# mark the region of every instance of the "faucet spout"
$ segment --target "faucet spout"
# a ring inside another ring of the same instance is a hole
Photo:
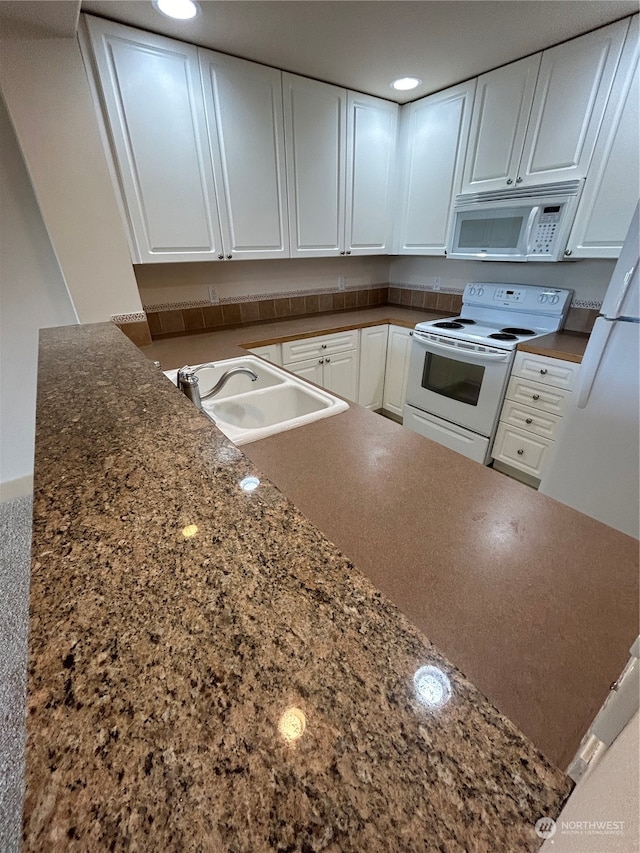
[[[216,363],[207,363],[194,368],[187,365],[179,370],[177,374],[177,386],[194,404],[200,410],[202,410],[202,400],[210,398],[216,394],[221,390],[231,377],[235,375],[242,374],[249,376],[252,381],[257,381],[258,376],[254,371],[249,368],[240,366],[225,371],[215,385],[206,394],[201,395],[199,387],[199,380],[196,374],[201,370],[207,367],[216,367]]]

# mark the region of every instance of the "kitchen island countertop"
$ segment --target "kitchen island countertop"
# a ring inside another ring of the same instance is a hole
[[[24,850],[75,851],[97,850],[228,851],[314,851],[537,850],[541,842],[533,827],[539,816],[556,816],[572,785],[361,572],[110,323],[43,330],[40,347],[30,617]],[[249,474],[262,480],[254,492],[244,492],[238,485]]]

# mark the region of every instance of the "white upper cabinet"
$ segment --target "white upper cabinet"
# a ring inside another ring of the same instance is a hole
[[[547,50],[543,54],[518,176],[524,186],[554,181],[580,179],[586,176],[610,92],[628,26],[628,20],[624,20]]]
[[[108,134],[117,166],[117,172],[131,231],[134,262],[204,261],[215,259],[223,252],[196,47],[96,18],[86,17],[86,24],[99,80],[100,96],[106,112]]]
[[[200,48],[199,55],[208,125],[217,183],[225,256],[241,260],[282,257],[289,256],[281,71]]]
[[[469,133],[471,113],[476,84],[473,80],[409,104],[402,111],[400,141],[401,174],[398,200],[397,250],[400,254],[423,255],[444,255],[450,211],[455,195],[460,191],[464,161]]]
[[[372,254],[388,254],[391,250],[393,231],[393,215],[398,116],[399,108],[397,104],[370,96],[349,92],[347,106],[346,214],[344,251],[355,255]]]
[[[627,233],[640,192],[640,80],[639,59],[640,55],[639,20],[637,14],[631,21],[627,37],[590,167],[589,174],[578,208],[572,231],[569,238],[566,254],[575,257],[617,258]]]
[[[503,189],[508,185],[515,185],[540,63],[541,55],[537,54],[487,73],[478,77],[465,165],[462,192],[476,192]]]
[[[392,224],[398,106],[384,100],[354,93],[326,83],[284,73],[283,78],[291,256],[332,256],[350,254],[385,254],[391,251]]]
[[[345,215],[346,111],[347,92],[341,88],[283,72],[284,106],[291,255],[296,257],[336,255],[340,253],[343,242]]]
[[[628,24],[628,18],[479,77],[476,94],[462,192],[474,192],[503,189],[518,185],[526,186],[582,178],[586,176],[618,63]]]

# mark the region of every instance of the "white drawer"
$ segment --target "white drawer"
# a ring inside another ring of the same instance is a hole
[[[358,330],[354,329],[338,333],[285,342],[282,345],[282,359],[284,365],[306,360],[312,358],[350,350],[357,348]]]
[[[523,379],[517,376],[512,375],[508,384],[506,397],[511,401],[530,406],[561,417],[565,407],[565,403],[571,392]]]
[[[492,453],[493,458],[526,472],[533,477],[540,479],[550,451],[554,444],[551,440],[536,436],[531,433],[521,430],[501,421],[498,427]]]
[[[580,365],[575,363],[520,351],[515,356],[512,374],[528,379],[541,382],[561,389],[570,390],[574,387]]]
[[[561,420],[559,416],[506,399],[500,417],[501,421],[551,440],[555,438]]]

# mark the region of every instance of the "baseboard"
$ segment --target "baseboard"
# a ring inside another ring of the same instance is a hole
[[[6,502],[32,494],[33,490],[33,475],[29,475],[11,480],[0,482],[0,503]]]

